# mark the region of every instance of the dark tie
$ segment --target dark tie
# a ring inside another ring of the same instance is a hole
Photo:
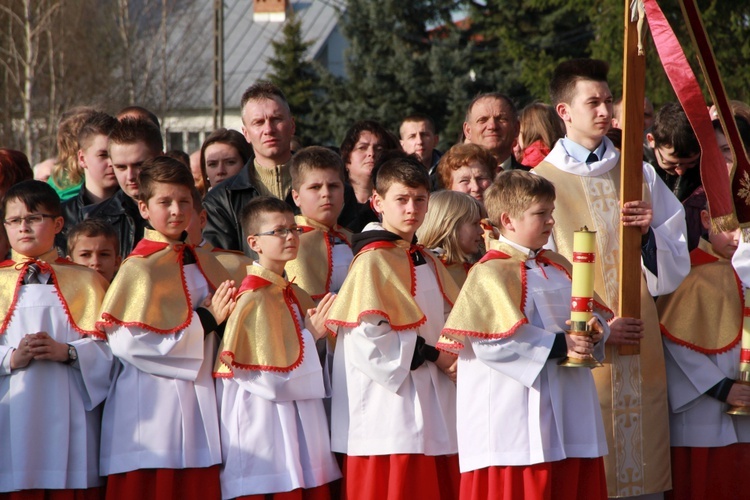
[[[599,161],[598,157],[597,156],[595,153],[591,152],[588,156],[586,160],[586,163],[589,164]]]
[[[25,279],[25,284],[47,284],[47,279],[40,276],[40,269],[37,264],[31,263],[27,268]],[[44,283],[41,281],[44,280]]]
[[[187,245],[183,247],[183,265],[195,264],[196,263],[196,259],[192,249],[188,246]]]

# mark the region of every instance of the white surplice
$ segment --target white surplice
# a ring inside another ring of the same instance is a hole
[[[457,452],[455,409],[456,388],[452,381],[433,363],[427,362],[415,370],[409,370],[418,334],[423,337],[428,345],[436,345],[446,318],[446,306],[431,264],[416,266],[416,288],[415,301],[427,318],[426,322],[416,329],[393,331],[386,319],[379,315],[365,315],[355,328],[339,327],[333,365],[333,389],[331,433],[333,451],[355,456],[402,454],[421,454],[433,456],[453,454]]]
[[[159,334],[142,328],[118,326],[106,328],[112,352],[119,360],[117,371],[104,408],[102,423],[101,469],[102,475],[116,474],[139,469],[156,468],[176,469],[206,467],[221,463],[221,456],[218,417],[212,368],[216,349],[216,338],[214,334],[204,337],[204,331],[197,313],[193,312],[191,323],[184,329],[172,334]],[[209,286],[195,263],[184,266],[185,279],[194,310],[209,295]]]
[[[50,285],[21,285],[17,303],[7,330],[0,335],[0,433],[3,437],[0,447],[0,492],[28,489],[81,489],[103,485],[98,468],[101,407],[109,389],[113,360],[109,347],[104,341],[81,337],[73,328],[54,286]],[[55,341],[74,345],[78,354],[78,363],[72,365],[51,361],[33,361],[25,368],[10,371],[10,359],[14,348],[18,346],[27,333],[47,332]]]

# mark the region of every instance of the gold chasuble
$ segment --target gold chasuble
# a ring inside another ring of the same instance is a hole
[[[183,262],[183,252],[192,250],[199,270],[213,291],[224,281],[231,279],[224,267],[216,260],[210,252],[176,240],[171,240],[153,229],[145,229],[144,237],[121,266],[110,287],[102,305],[101,319],[96,325],[102,327],[117,325],[139,327],[159,334],[171,334],[186,328],[191,322],[193,309],[185,281]]]
[[[657,302],[662,334],[674,342],[705,354],[715,354],[725,352],[734,348],[741,339],[743,323],[744,297],[742,285],[729,260],[718,257],[710,250],[710,244],[701,239],[698,247],[691,252],[691,271],[675,292],[659,298]]]
[[[336,329],[340,326],[355,328],[364,316],[374,314],[381,316],[387,320],[394,331],[414,329],[425,323],[426,318],[414,299],[416,291],[416,276],[411,252],[420,252],[435,273],[443,298],[452,306],[458,294],[458,287],[443,265],[428,251],[402,240],[394,241],[377,241],[367,245],[354,257],[348,274],[337,299],[332,306],[326,325],[336,336]]]
[[[248,275],[240,288],[235,309],[229,317],[214,369],[214,377],[232,377],[235,369],[288,372],[296,368],[303,360],[303,346],[302,327],[293,309],[294,304],[299,308],[300,315],[304,318],[307,310],[316,306],[311,298],[299,287],[277,274],[260,266],[254,265],[248,267]]]
[[[641,341],[640,356],[619,356],[616,346],[607,346],[604,366],[593,370],[605,426],[609,453],[605,456],[606,480],[610,497],[639,495],[670,490],[671,482],[668,407],[664,358],[656,307],[642,276],[641,285],[641,318],[645,324],[644,337]],[[559,253],[568,259],[572,258],[574,232],[585,226],[597,232],[596,239],[598,247],[594,288],[612,310],[618,310],[618,277],[620,212],[619,193],[620,166],[618,161],[618,165],[607,172],[596,176],[581,176],[565,172],[545,161],[535,167],[534,172],[554,183],[556,189],[554,239]],[[650,201],[650,192],[645,188],[643,200]]]
[[[29,258],[12,250],[11,259],[0,262],[0,334],[4,334],[13,315],[19,292],[29,265],[36,264],[42,273],[50,273],[50,281],[61,301],[72,327],[82,335],[105,338],[104,334],[96,327],[98,312],[107,288],[107,281],[97,272],[58,256],[54,249],[36,258]]]
[[[442,332],[443,336],[438,344],[441,349],[452,351],[452,341],[460,346],[464,346],[464,335],[486,339],[499,339],[512,336],[521,325],[530,323],[524,313],[526,305],[526,261],[530,259],[526,254],[503,242],[492,240],[488,251],[481,260],[472,267]],[[540,264],[546,264],[562,271],[570,278],[572,270],[571,264],[562,256],[549,250],[541,250],[534,259]],[[612,312],[595,299],[595,309],[606,319],[612,317]]]
[[[333,253],[334,239],[338,238],[343,241],[351,248],[351,240],[352,234],[349,230],[337,225],[331,228],[298,214],[294,220],[304,231],[300,238],[299,251],[296,259],[288,262],[285,267],[285,271],[291,280],[310,295],[314,301],[319,301],[330,291],[333,268]]]

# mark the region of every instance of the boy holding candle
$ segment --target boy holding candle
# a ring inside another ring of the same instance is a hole
[[[543,248],[554,225],[555,187],[544,178],[516,170],[501,173],[485,194],[485,205],[491,222],[501,229],[499,239],[490,241],[490,248],[484,258],[472,268],[443,330],[445,342],[452,341],[449,350],[455,350],[455,341],[461,345],[458,363],[457,425],[461,480],[460,499],[501,499],[509,491],[519,498],[571,498],[607,498],[603,457],[607,450],[604,428],[593,378],[589,369],[558,366],[563,357],[581,359],[591,355],[600,360],[604,357],[604,339],[609,331],[603,316],[611,313],[593,300],[593,283],[589,280],[588,293],[581,291],[583,308],[574,304],[575,320],[583,320],[591,330],[591,337],[563,334],[571,314],[571,265],[564,257]],[[592,254],[586,253],[581,260],[590,265]]]
[[[660,297],[657,303],[664,343],[670,408],[670,433],[673,485],[672,498],[737,499],[738,492],[750,490],[750,478],[745,470],[750,451],[750,419],[743,415],[730,415],[725,412],[732,406],[744,407],[750,413],[750,386],[737,382],[748,378],[741,365],[741,352],[750,347],[750,318],[745,316],[743,329],[743,309],[750,306],[748,299],[743,299],[743,288],[730,260],[737,249],[741,231],[709,232],[709,242],[701,238],[698,247],[691,252],[692,270],[675,293]],[[709,230],[709,213],[703,209],[701,217],[704,228]],[[748,261],[740,255],[737,264],[739,273]]]

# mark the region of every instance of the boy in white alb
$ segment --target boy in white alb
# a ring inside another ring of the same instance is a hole
[[[61,499],[74,498],[95,499],[103,497],[103,489],[98,467],[101,406],[109,388],[113,357],[102,333],[94,328],[97,314],[107,286],[106,281],[96,272],[58,257],[54,244],[55,236],[63,227],[59,197],[48,184],[38,181],[26,181],[10,187],[3,201],[3,220],[12,250],[11,259],[0,263],[0,436],[0,497],[36,498]]]
[[[101,473],[108,476],[107,498],[138,499],[193,499],[216,498],[220,494],[219,467],[221,456],[215,394],[211,372],[216,346],[215,331],[228,315],[233,305],[234,286],[223,267],[209,253],[192,245],[185,231],[192,213],[192,193],[195,188],[191,173],[177,160],[161,156],[145,162],[139,174],[139,210],[152,227],[122,265],[110,288],[102,306],[101,323],[107,334],[112,351],[120,362],[104,410],[102,423]]]
[[[265,499],[274,498],[329,499],[329,483],[342,477],[330,448],[328,426],[322,400],[326,395],[323,370],[315,352],[315,341],[325,336],[324,322],[334,298],[332,294],[325,295],[316,308],[308,295],[285,278],[284,270],[286,263],[296,257],[301,229],[296,223],[290,207],[283,201],[273,197],[256,197],[244,207],[240,216],[249,247],[258,255],[258,263],[248,267],[248,275],[241,285],[235,310],[229,318],[214,371],[220,415],[223,465],[221,473],[222,498]]]
[[[491,221],[501,232],[498,240],[491,240],[489,252],[471,270],[445,326],[444,335],[459,345],[457,415],[462,500],[481,500],[513,498],[560,499],[606,498],[603,456],[607,451],[604,428],[593,378],[589,368],[559,366],[560,358],[593,355],[600,360],[604,357],[603,332],[608,331],[604,318],[597,314],[589,323],[594,331],[591,338],[564,334],[571,309],[571,265],[564,257],[543,248],[554,225],[554,187],[548,180],[517,169],[501,173],[485,194],[485,204]],[[608,310],[594,302],[600,312],[608,314]]]
[[[452,499],[457,496],[459,479],[455,427],[455,386],[448,373],[454,374],[456,358],[435,348],[446,315],[459,291],[446,269],[431,253],[416,246],[414,236],[426,213],[430,183],[425,168],[415,158],[395,158],[384,163],[376,173],[374,205],[383,217],[383,224],[372,223],[354,238],[354,260],[327,322],[337,335],[333,366],[332,450],[345,454],[342,498],[355,499],[410,499],[415,498]]]
[[[297,258],[289,262],[286,267],[289,278],[309,294],[316,302],[328,293],[337,293],[342,285],[353,257],[351,246],[352,232],[338,225],[337,220],[344,206],[344,165],[339,155],[327,148],[316,146],[301,149],[293,157],[290,171],[292,178],[292,196],[295,204],[300,208],[301,214],[295,217],[296,222],[304,230],[300,238],[300,246]]]
[[[659,298],[657,302],[664,344],[670,409],[670,435],[673,487],[667,498],[710,498],[714,500],[728,500],[738,497],[738,492],[750,490],[750,476],[746,472],[746,465],[750,456],[750,420],[747,416],[727,414],[730,405],[750,406],[750,386],[739,382],[743,324],[745,290],[733,268],[731,259],[738,247],[740,229],[723,232],[709,232],[709,242],[702,238],[691,254],[692,271],[674,293]],[[710,216],[704,209],[701,214],[703,228],[710,230]],[[750,262],[741,257],[737,261],[738,270],[747,269]]]

